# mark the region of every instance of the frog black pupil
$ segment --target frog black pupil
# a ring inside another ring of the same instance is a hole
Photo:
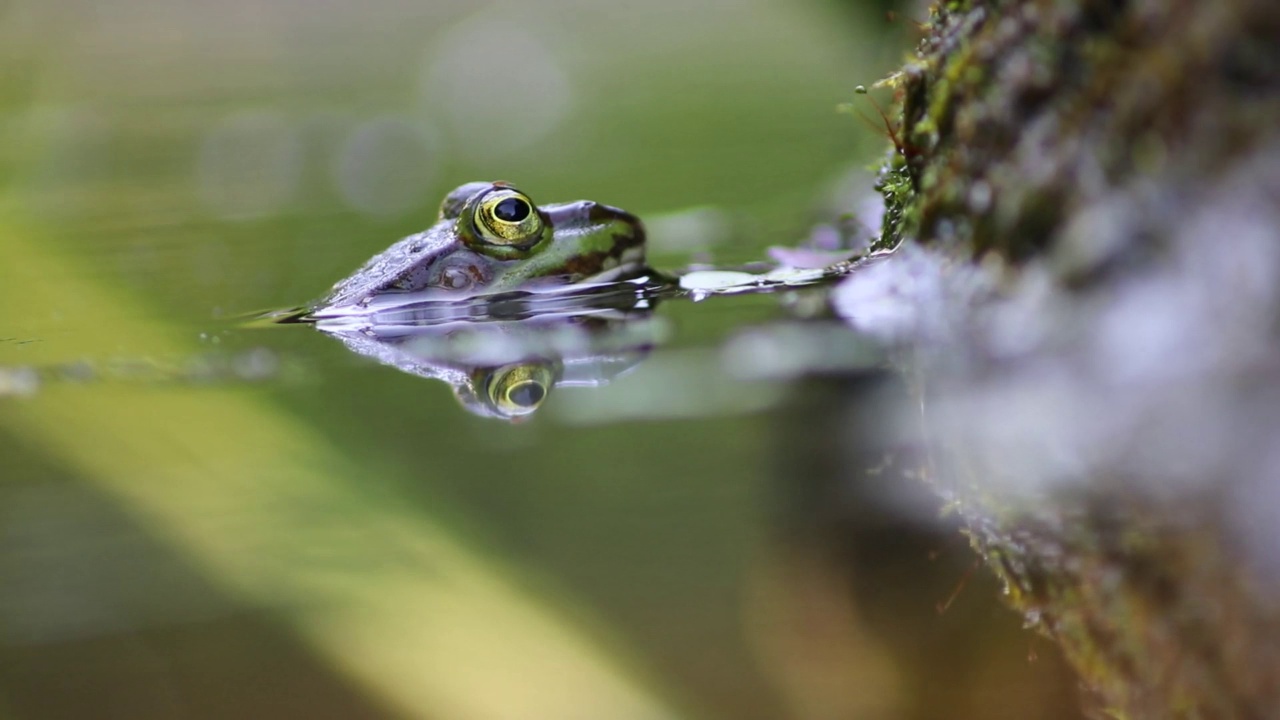
[[[494,208],[494,216],[498,219],[507,222],[520,222],[529,216],[530,212],[530,207],[528,203],[518,198],[506,198],[497,203]]]
[[[535,406],[541,402],[545,395],[544,389],[539,383],[528,381],[519,384],[512,388],[508,395],[508,399],[517,406],[524,407],[531,407]]]

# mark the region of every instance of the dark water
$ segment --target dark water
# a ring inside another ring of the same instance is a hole
[[[893,418],[912,396],[896,366],[833,320],[797,320],[794,292],[667,299],[615,322],[606,351],[572,333],[559,337],[585,359],[547,371],[566,379],[521,423],[464,412],[451,384],[381,364],[311,326],[244,322],[254,312],[306,302],[390,241],[429,224],[439,193],[463,180],[505,177],[547,200],[588,197],[632,209],[650,222],[654,265],[758,260],[767,244],[793,244],[851,201],[842,178],[876,152],[880,142],[832,111],[854,84],[876,77],[896,31],[825,3],[759,2],[725,27],[722,2],[691,9],[545,3],[537,8],[384,2],[360,9],[196,3],[169,10],[125,2],[110,15],[68,5],[9,3],[0,24],[23,71],[4,78],[7,185],[0,211],[0,452],[0,717],[868,718],[1073,717],[1074,691],[1051,649],[1022,632],[931,494],[910,480],[921,461]],[[497,78],[539,87],[540,105],[516,91],[496,98],[472,92]],[[486,41],[523,59],[518,69],[467,62]],[[466,352],[499,352],[484,338]]]

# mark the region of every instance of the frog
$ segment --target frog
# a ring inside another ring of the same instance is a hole
[[[607,282],[634,278],[646,273],[644,226],[636,216],[615,207],[587,200],[539,206],[525,193],[506,181],[468,182],[449,192],[441,203],[437,222],[427,230],[405,237],[369,260],[353,274],[337,283],[319,305],[323,308],[367,307],[373,300],[412,293],[412,299],[459,299],[518,290],[529,290],[590,282]]]

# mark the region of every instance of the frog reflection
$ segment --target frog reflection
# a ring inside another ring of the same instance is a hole
[[[566,386],[598,386],[606,384],[644,360],[657,338],[659,328],[647,307],[626,311],[481,322],[463,321],[416,325],[390,323],[356,326],[342,320],[319,320],[315,327],[338,338],[351,350],[408,373],[449,383],[461,405],[475,415],[517,421],[539,410],[555,388]]]

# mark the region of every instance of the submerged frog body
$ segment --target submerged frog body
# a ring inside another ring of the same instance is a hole
[[[502,182],[467,183],[450,192],[442,202],[439,221],[426,231],[406,237],[372,259],[351,276],[338,283],[321,305],[328,306],[366,305],[371,299],[392,293],[424,293],[429,296],[466,298],[475,295],[587,281],[604,281],[638,276],[645,271],[645,231],[637,217],[618,209],[588,201],[539,206],[517,188]]]

